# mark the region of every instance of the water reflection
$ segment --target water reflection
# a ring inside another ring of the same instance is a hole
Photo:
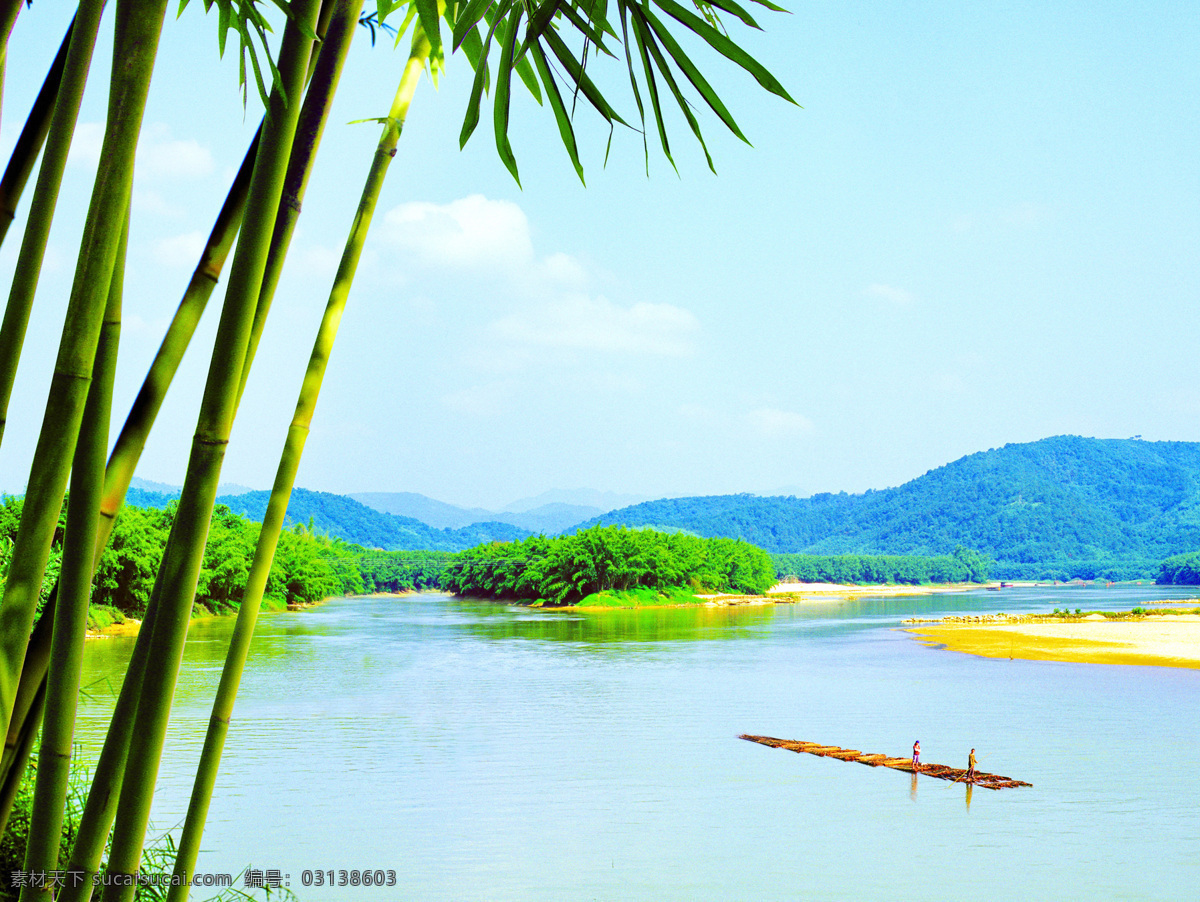
[[[973,786],[971,783],[967,783],[965,793],[965,803],[967,812],[969,813],[972,800]]]
[[[918,781],[918,774],[915,770],[911,775],[910,798],[913,802],[917,801]]]

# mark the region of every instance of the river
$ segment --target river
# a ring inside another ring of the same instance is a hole
[[[985,659],[926,647],[898,629],[905,617],[1005,610],[1120,609],[1193,592],[1147,587],[1025,589],[802,604],[584,612],[535,610],[430,595],[339,599],[307,612],[262,615],[243,683],[198,867],[208,873],[276,870],[300,899],[449,900],[1176,900],[1193,897],[1200,882],[1200,768],[1196,768],[1200,670]],[[232,619],[193,624],[152,818],[159,832],[181,823]],[[905,756],[919,738],[923,761],[965,767],[968,750],[976,747],[980,769],[1028,781],[1033,788],[990,791],[764,747],[737,739],[743,731]],[[85,757],[96,754],[132,639],[89,642],[78,738]],[[312,886],[331,870],[380,872],[392,886]]]

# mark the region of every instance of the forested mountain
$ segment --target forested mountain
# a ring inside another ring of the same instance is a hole
[[[293,490],[287,511],[286,525],[311,523],[317,531],[369,548],[417,550],[460,551],[484,542],[521,540],[531,533],[502,522],[477,523],[457,529],[437,529],[412,518],[395,516],[375,510],[346,496],[297,488]],[[250,519],[261,522],[271,493],[264,491],[248,491],[240,494],[218,496],[217,502]],[[175,495],[130,488],[127,503],[139,506],[164,507]]]
[[[901,486],[862,494],[821,494],[806,498],[741,495],[683,498],[649,502],[611,512],[588,523],[678,528],[702,535],[742,538],[773,552],[904,554],[948,554],[959,544],[989,554],[998,564],[992,576],[1006,578],[1040,575],[1099,577],[1118,564],[1109,578],[1157,574],[1157,563],[1169,555],[1200,549],[1200,443],[1106,440],[1060,436],[969,455]]]

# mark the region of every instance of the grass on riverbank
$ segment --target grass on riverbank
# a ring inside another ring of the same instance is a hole
[[[93,602],[88,609],[87,631],[89,635],[136,635],[141,620],[129,616],[118,608]],[[190,619],[195,620],[219,616],[237,615],[237,608],[225,607],[214,610],[200,602],[195,602]],[[281,598],[267,597],[262,600],[261,611],[287,611],[287,601]]]
[[[580,599],[578,603],[567,606],[574,608],[630,608],[698,605],[708,603],[709,598],[697,596],[695,589],[688,587],[681,587],[664,590],[641,588],[621,591],[609,590],[590,594]],[[535,606],[544,606],[543,602]]]

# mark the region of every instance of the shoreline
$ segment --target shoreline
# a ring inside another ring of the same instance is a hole
[[[974,623],[946,621],[904,629],[917,640],[928,646],[982,657],[1133,666],[1156,666],[1200,669],[1200,614],[1149,614],[1130,619],[1111,619],[1094,613],[1083,618],[1064,621],[1057,618],[1008,622],[993,618]]]

